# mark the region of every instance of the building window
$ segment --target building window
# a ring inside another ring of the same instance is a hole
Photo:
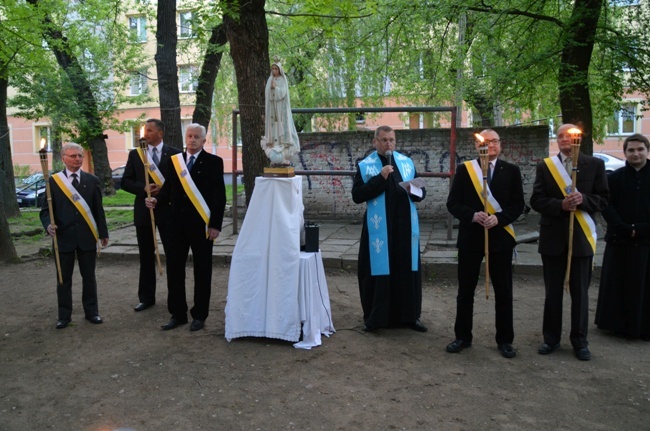
[[[146,20],[144,16],[137,17],[129,17],[129,28],[131,36],[131,40],[134,42],[138,42],[143,43],[147,41],[146,26]]]
[[[146,68],[136,72],[131,72],[130,83],[130,96],[137,96],[146,93],[147,89],[147,83]]]
[[[52,151],[52,136],[51,125],[36,124],[34,127],[34,151],[37,152],[43,147],[43,144],[45,144],[48,152]]]
[[[198,84],[198,73],[195,66],[184,65],[186,66],[179,66],[179,89],[181,93],[195,92]]]
[[[141,131],[144,124],[134,124],[131,128],[130,133],[131,149],[140,147],[139,141],[141,137]]]
[[[608,135],[629,135],[635,133],[636,113],[637,105],[634,103],[627,103],[622,105],[621,109],[616,111],[608,123],[607,130]]]
[[[192,38],[196,36],[193,27],[193,14],[190,10],[186,12],[182,12],[178,14],[179,20],[179,35],[178,33],[179,38]]]

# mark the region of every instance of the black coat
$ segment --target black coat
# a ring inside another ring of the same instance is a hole
[[[521,173],[518,166],[498,159],[496,163],[489,188],[502,209],[502,212],[496,214],[498,225],[488,230],[489,236],[489,251],[496,252],[511,250],[515,245],[515,239],[503,228],[515,221],[523,212],[525,205]],[[457,169],[447,201],[448,211],[459,220],[459,230],[457,244],[458,249],[484,251],[484,227],[471,221],[475,212],[484,211],[484,202],[476,192],[466,167],[463,163]]]
[[[610,193],[610,199],[607,206],[602,212],[602,216],[607,222],[607,228],[605,239],[608,242],[624,244],[637,244],[650,245],[650,163],[646,163],[644,167],[638,171],[626,163],[625,167],[620,168],[608,176],[608,181]],[[636,232],[632,239],[632,230]]]
[[[144,200],[147,196],[145,189],[144,165],[136,149],[130,151],[124,173],[122,179],[122,188],[126,191],[135,195],[134,202],[134,224],[137,226],[150,226],[150,211],[146,208]],[[170,160],[171,156],[180,152],[179,149],[163,144],[163,147],[158,168],[167,181],[171,172],[170,168],[171,164]],[[157,205],[154,211],[154,216],[158,224],[165,223],[167,220],[169,212],[169,205]],[[154,180],[150,178],[152,184]]]
[[[91,251],[97,249],[97,242],[85,219],[70,200],[63,192],[51,176],[49,180],[54,216],[54,223],[57,227],[57,239],[59,252],[73,252],[78,248],[84,251]],[[108,238],[108,232],[104,210],[102,204],[102,196],[98,177],[91,174],[81,171],[78,192],[88,205],[96,222],[100,239]],[[40,219],[45,229],[51,224],[48,201],[46,199],[40,212]]]
[[[530,202],[531,208],[541,214],[540,224],[539,253],[553,256],[559,256],[565,251],[568,245],[569,227],[569,212],[562,210],[562,203],[564,196],[544,161],[537,164],[536,175]],[[598,212],[603,210],[607,204],[609,193],[604,161],[581,153],[578,158],[577,169],[577,190],[583,195],[583,202],[577,209],[588,212],[592,217]],[[593,256],[593,250],[586,237],[576,222],[574,223],[573,256]]]

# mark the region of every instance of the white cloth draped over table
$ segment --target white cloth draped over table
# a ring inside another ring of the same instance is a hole
[[[230,271],[226,309],[226,327],[225,336],[228,341],[241,337],[264,337],[296,342],[300,339],[301,324],[309,310],[302,309],[300,296],[301,276],[300,230],[303,223],[302,177],[298,176],[291,178],[273,178],[257,177],[255,187],[233,254]],[[322,278],[320,285],[324,287],[329,312],[329,298],[321,263],[321,271],[309,276]],[[320,328],[310,328],[319,332],[318,337],[310,333],[311,341],[320,343]],[[303,298],[302,304],[311,303]],[[306,348],[310,346],[296,346]]]

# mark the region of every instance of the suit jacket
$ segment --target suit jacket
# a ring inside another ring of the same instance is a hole
[[[567,249],[569,232],[569,211],[563,211],[561,207],[564,197],[562,191],[553,178],[544,161],[537,164],[536,175],[530,202],[531,208],[541,214],[540,224],[539,253],[549,255],[560,255]],[[596,213],[604,209],[607,204],[609,193],[606,171],[602,160],[579,153],[577,168],[577,191],[583,194],[583,202],[577,209],[585,211],[593,217]],[[593,256],[593,251],[576,220],[574,222],[573,255],[582,257]]]
[[[219,157],[205,151],[201,151],[190,171],[190,175],[211,211],[208,227],[221,231],[226,202],[225,185],[223,176],[224,172],[223,160]],[[158,197],[158,205],[171,203],[170,221],[172,226],[188,225],[205,226],[204,222],[185,191],[177,173],[170,161],[169,176]],[[182,153],[186,160],[187,153]]]
[[[126,191],[135,195],[134,202],[134,224],[137,226],[151,226],[150,211],[146,208],[144,200],[147,196],[145,189],[144,165],[136,149],[130,151],[124,173],[122,179],[122,188]],[[167,181],[171,172],[170,168],[171,164],[170,159],[171,156],[180,152],[179,149],[164,144],[161,154],[158,168]],[[167,222],[169,214],[169,205],[157,205],[153,213],[157,223],[162,224]],[[153,183],[153,179],[150,176],[150,182]]]
[[[523,193],[522,178],[519,166],[497,159],[489,188],[503,210],[496,214],[498,225],[488,230],[489,234],[489,251],[494,252],[510,251],[516,244],[515,239],[503,228],[515,221],[523,212],[525,205]],[[458,167],[447,201],[448,211],[459,220],[459,230],[457,244],[458,249],[478,251],[484,251],[484,227],[477,223],[473,223],[472,219],[475,212],[484,211],[484,203],[475,190],[466,166],[463,164]]]
[[[97,243],[89,226],[81,214],[56,183],[51,176],[49,180],[54,216],[54,223],[57,227],[57,239],[59,250],[63,252],[72,252],[78,248],[84,251],[91,251],[97,249]],[[78,192],[88,204],[96,222],[100,239],[109,237],[104,210],[102,204],[102,195],[98,178],[91,174],[81,171]],[[40,219],[45,229],[51,222],[49,212],[49,204],[46,199],[40,212]]]

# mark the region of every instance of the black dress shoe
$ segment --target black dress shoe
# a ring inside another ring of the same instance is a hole
[[[508,343],[504,343],[499,345],[498,344],[498,349],[503,357],[510,359],[516,357],[516,352],[512,345]]]
[[[538,349],[538,353],[542,355],[546,355],[551,353],[560,348],[560,344],[559,343],[552,345],[546,344],[548,343],[543,343]]]
[[[155,302],[150,303],[146,303],[143,302],[139,303],[134,307],[134,311],[138,312],[143,311],[155,305]]]
[[[376,329],[374,328],[364,324],[363,331],[366,332],[372,332]]]
[[[576,358],[582,361],[589,361],[591,358],[591,354],[588,348],[589,347],[581,347],[583,348],[574,349],[574,351]]]
[[[193,319],[193,320],[190,326],[190,331],[197,331],[204,328],[204,322],[203,320]]]
[[[180,325],[185,324],[187,323],[187,319],[181,320],[183,319],[179,319],[172,317],[167,324],[160,326],[164,330],[169,330],[174,329]]]
[[[59,319],[56,323],[56,329],[61,329],[66,328],[71,321],[70,319]]]
[[[86,316],[86,320],[93,324],[102,324],[103,322],[102,318],[98,315],[94,315],[96,316]]]
[[[416,331],[421,332],[427,332],[428,328],[424,325],[422,323],[418,318],[417,320],[409,325],[410,328]]]
[[[462,350],[466,348],[471,347],[471,343],[468,343],[460,339],[457,339],[447,345],[446,350],[447,352],[452,353],[458,353],[462,351]]]

